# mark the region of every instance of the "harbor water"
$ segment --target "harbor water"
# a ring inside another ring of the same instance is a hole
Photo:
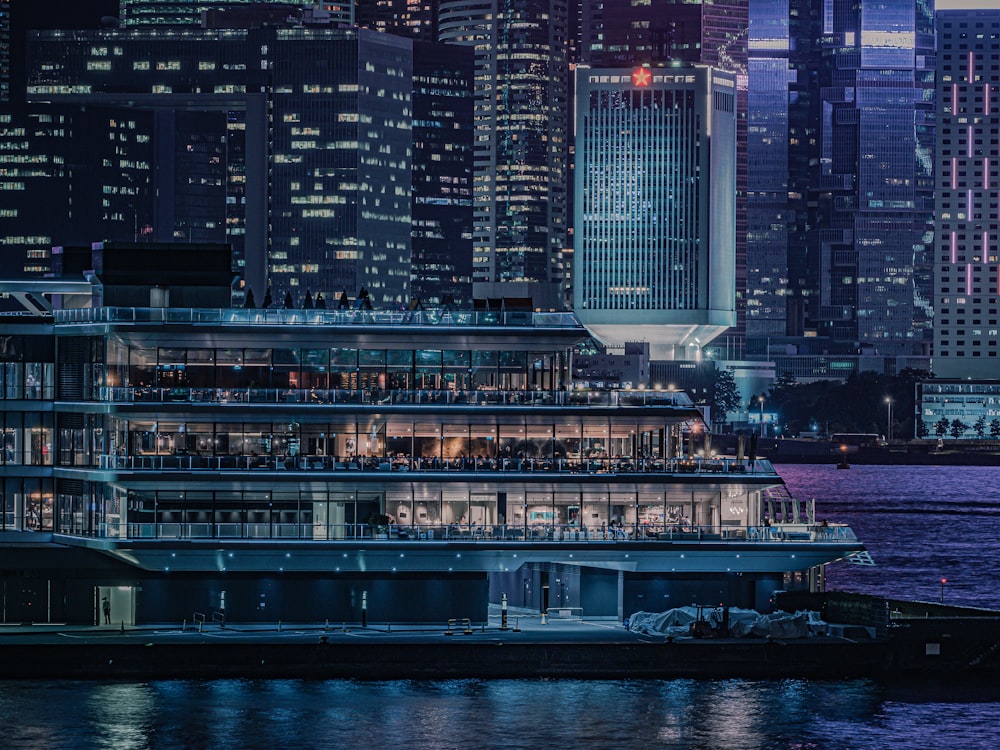
[[[883,684],[867,680],[829,681],[665,680],[661,681],[473,680],[431,682],[172,680],[145,682],[0,681],[0,748],[166,749],[171,748],[400,748],[422,750],[481,748],[530,749],[564,747],[586,750],[625,747],[656,748],[828,750],[941,747],[994,748],[1000,713],[1000,686],[989,684]],[[839,472],[832,466],[779,466],[795,496],[816,499],[818,517],[850,523],[870,549],[877,567],[831,566],[830,587],[936,602],[943,593],[946,603],[1000,607],[997,573],[1000,551],[994,537],[1000,510],[997,469],[974,467],[858,467]]]
[[[828,587],[896,598],[937,602],[943,598],[949,604],[1000,609],[1000,545],[996,531],[1000,516],[1000,467],[883,466],[853,466],[847,471],[829,465],[780,465],[776,467],[794,496],[804,499],[816,498],[817,519],[848,523],[865,544],[876,564],[869,568],[838,563],[828,567]]]

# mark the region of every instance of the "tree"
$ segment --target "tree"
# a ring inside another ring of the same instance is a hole
[[[935,424],[934,429],[936,434],[939,438],[943,438],[947,434],[949,427],[949,421],[943,417]]]
[[[776,378],[770,395],[776,395],[781,392],[793,389],[798,385],[796,378],[793,373],[785,372]]]
[[[725,422],[727,413],[738,410],[741,405],[741,396],[734,377],[731,371],[723,369],[717,369],[714,374],[712,406],[713,421],[719,423]]]
[[[924,420],[918,418],[917,423],[917,436],[922,439],[927,438],[929,430],[928,426]]]
[[[978,439],[982,439],[985,437],[986,427],[986,416],[981,414],[973,426],[973,429]]]
[[[950,423],[950,433],[953,438],[958,439],[969,429],[968,425],[957,418]]]
[[[1000,419],[993,419],[990,423],[990,436],[993,438],[1000,438]]]

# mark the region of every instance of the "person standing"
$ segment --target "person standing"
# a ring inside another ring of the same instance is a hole
[[[109,599],[105,596],[102,600],[102,610],[104,617],[105,624],[111,624],[111,618],[110,620],[111,611],[111,607]]]

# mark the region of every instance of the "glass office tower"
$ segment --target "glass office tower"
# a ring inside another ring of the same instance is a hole
[[[464,189],[471,132],[455,128],[447,140],[414,131],[414,98],[428,97],[438,104],[417,103],[422,110],[460,111],[470,91],[471,62],[460,52],[449,59],[447,68],[434,73],[441,53],[414,68],[413,41],[365,30],[302,27],[168,31],[151,29],[39,33],[32,41],[32,76],[28,95],[35,101],[126,107],[153,112],[157,128],[157,220],[149,223],[152,240],[227,240],[233,243],[235,268],[260,304],[268,287],[279,304],[289,295],[296,306],[321,292],[326,300],[357,295],[363,286],[379,306],[403,306],[409,303],[412,205],[436,222],[446,176],[448,191]],[[413,186],[415,132],[423,178]],[[464,227],[448,231],[468,235],[472,211],[463,205]],[[428,173],[440,174],[442,179],[424,180]]]
[[[562,297],[553,262],[566,245],[566,205],[568,100],[567,85],[568,7],[562,0],[440,0],[439,40],[474,47],[476,58],[475,159],[473,290],[476,297],[531,297],[536,308],[561,309]]]
[[[933,216],[933,30],[931,9],[923,2],[853,3],[840,0],[792,0],[788,3],[751,3],[750,76],[750,209],[748,335],[755,337],[757,353],[765,354],[767,340],[789,336],[780,344],[797,347],[800,354],[846,354],[876,356],[890,372],[902,358],[926,356],[930,305],[929,243]]]
[[[574,309],[583,324],[607,346],[638,340],[649,341],[653,359],[696,359],[701,348],[735,322],[735,206],[736,144],[735,76],[704,66],[621,69],[601,69],[578,66],[576,79],[577,105]]]

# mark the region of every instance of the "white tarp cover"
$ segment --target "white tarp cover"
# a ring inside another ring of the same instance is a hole
[[[731,637],[769,637],[791,639],[827,633],[827,626],[815,611],[800,611],[793,614],[782,612],[762,614],[753,609],[729,608],[729,628]],[[674,637],[690,635],[690,625],[698,619],[698,607],[686,606],[658,613],[637,612],[627,619],[627,627],[630,632]],[[714,629],[722,628],[723,608],[702,608],[701,617]]]

